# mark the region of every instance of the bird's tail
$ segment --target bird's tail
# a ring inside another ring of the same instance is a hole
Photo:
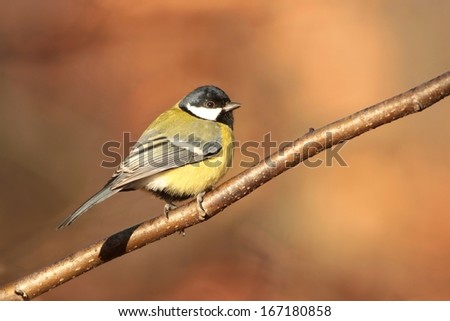
[[[105,200],[120,191],[120,189],[116,190],[111,190],[109,186],[105,186],[105,187],[94,195],[84,203],[73,213],[69,216],[59,225],[57,229],[60,229],[65,227],[69,225],[80,216],[92,207],[97,204]]]

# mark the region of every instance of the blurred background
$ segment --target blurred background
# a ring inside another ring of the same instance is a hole
[[[293,140],[309,131],[407,90],[450,69],[450,2],[434,0],[428,1],[198,1],[42,1],[1,1],[0,20],[0,242],[0,284],[12,281],[66,256],[95,241],[161,213],[164,202],[142,192],[122,193],[97,206],[67,229],[56,231],[56,226],[109,179],[115,169],[101,168],[103,143],[113,140],[121,141],[124,131],[136,140],[151,120],[194,88],[206,84],[217,84],[244,107],[235,112],[235,134],[237,141],[260,141],[268,131],[277,142]],[[449,97],[429,109],[363,135],[345,144],[339,153],[348,166],[334,163],[313,168],[301,165],[276,178],[213,219],[187,230],[186,236],[174,235],[106,264],[37,298],[41,300],[450,300],[450,169],[450,125],[450,101]],[[234,166],[227,178],[243,170],[238,163],[246,158],[237,150]],[[315,158],[325,160],[325,153]]]

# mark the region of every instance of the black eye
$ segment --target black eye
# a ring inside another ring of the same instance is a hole
[[[215,102],[213,101],[207,101],[205,105],[206,105],[206,107],[210,108],[214,108],[215,106]]]

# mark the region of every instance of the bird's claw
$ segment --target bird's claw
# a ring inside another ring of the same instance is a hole
[[[199,214],[199,219],[203,221],[203,220],[207,219],[208,215],[204,208],[202,204],[204,195],[207,193],[205,191],[200,193],[196,196],[197,206],[197,207]]]
[[[177,208],[176,204],[170,203],[169,202],[165,204],[164,209],[164,214],[168,220],[169,217],[169,212]]]

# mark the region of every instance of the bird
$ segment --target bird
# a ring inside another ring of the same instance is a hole
[[[242,105],[231,101],[227,94],[221,89],[212,85],[206,85],[195,89],[169,109],[158,116],[142,134],[127,156],[119,166],[105,186],[85,202],[59,225],[57,229],[66,227],[95,205],[109,198],[119,192],[138,190],[148,191],[165,201],[164,212],[168,218],[168,212],[176,208],[176,203],[196,196],[199,211],[202,217],[206,215],[202,205],[204,194],[208,191],[225,175],[232,163],[234,138],[233,131],[234,118],[233,111]]]

